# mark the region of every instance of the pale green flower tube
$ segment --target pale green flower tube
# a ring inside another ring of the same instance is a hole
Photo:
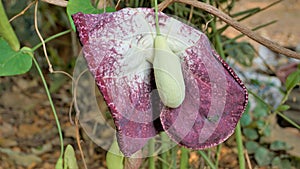
[[[158,35],[154,40],[154,59],[153,64],[155,80],[159,95],[164,105],[172,108],[176,108],[181,105],[184,99],[185,95],[185,85],[180,62],[180,58],[173,53],[169,47],[166,40],[165,36]]]

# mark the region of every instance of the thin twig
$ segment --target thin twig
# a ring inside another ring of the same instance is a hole
[[[190,10],[190,12],[188,22],[189,24],[191,21],[193,16],[194,6],[192,6]]]
[[[47,53],[46,46],[45,42],[39,31],[38,27],[37,18],[37,17],[38,1],[39,0],[36,0],[35,11],[34,23],[35,29],[37,33],[37,34],[40,39],[42,43],[44,54],[46,58],[49,68],[50,73],[60,73],[65,75],[71,79],[73,82],[73,77],[71,75],[64,71],[54,71],[52,67],[52,65],[50,61]]]
[[[115,9],[117,9],[119,7],[121,0],[118,0],[117,5],[116,3]]]
[[[28,6],[19,13],[10,19],[9,22],[13,21],[13,20],[22,15],[26,13],[25,12],[36,2],[34,1],[32,1]]]
[[[72,119],[72,113],[74,102],[74,98],[73,98],[70,104],[69,110],[68,115],[69,113],[69,120],[72,125],[74,125],[75,124],[73,120]]]
[[[68,3],[68,1],[62,0],[41,0],[41,1],[54,5],[62,7],[66,7]]]
[[[46,58],[49,68],[50,73],[54,72],[53,71],[52,65],[49,60],[48,55],[46,50],[46,46],[43,38],[40,33],[38,28],[37,17],[38,1],[38,0],[36,2],[35,8],[35,12],[34,16],[35,15],[34,19],[34,23],[35,29],[37,33],[37,34],[40,39],[42,43],[44,54]]]
[[[206,31],[208,27],[208,24],[213,21],[214,18],[211,18],[210,20],[205,23],[205,27],[204,27],[203,31]]]
[[[74,107],[76,112],[75,118],[76,134],[76,139],[77,143],[81,156],[85,169],[87,169],[87,165],[85,159],[80,142],[79,126],[78,123],[79,119],[80,111],[78,107],[77,100],[77,89],[79,80],[82,76],[84,73],[88,71],[88,69],[86,69],[80,73],[77,78],[73,81],[74,83],[74,88],[73,90],[74,96],[72,100],[72,103],[74,103]],[[71,116],[71,112],[69,112],[70,122],[73,123]]]
[[[74,89],[73,94],[74,92],[74,99],[73,97],[74,101],[74,106],[76,113],[76,118],[79,118],[80,112],[77,101],[77,96],[76,98],[77,94],[77,89],[79,80],[84,73],[88,71],[88,69],[86,69],[82,71],[78,76],[74,83],[75,85],[74,84]]]
[[[167,7],[170,4],[174,2],[178,2],[190,5],[196,7],[205,11],[219,18],[234,28],[247,36],[257,42],[267,47],[271,50],[278,53],[282,54],[286,56],[298,59],[300,59],[300,54],[297,53],[281,46],[276,43],[265,38],[257,34],[250,29],[244,26],[221,11],[214,7],[208,4],[194,0],[167,0],[163,2],[159,5],[159,7],[160,11]]]
[[[107,4],[106,0],[99,0],[96,5],[97,8],[102,9],[103,9],[103,13],[106,13],[106,11]]]
[[[166,0],[162,2],[158,5],[159,12],[160,11],[162,11],[176,0]]]
[[[81,145],[81,141],[79,131],[79,123],[78,125],[80,111],[77,104],[77,98],[76,100],[77,93],[77,89],[79,80],[84,73],[88,71],[88,69],[86,69],[80,73],[76,79],[74,83],[75,85],[73,93],[74,93],[73,102],[74,100],[74,105],[76,113],[75,118],[76,134],[76,140],[81,156],[83,163],[85,169],[88,169],[87,166],[84,155]],[[70,119],[71,121],[71,118]]]
[[[244,151],[245,157],[248,167],[248,169],[252,169],[252,167],[250,159],[246,148]]]
[[[76,132],[76,139],[78,147],[80,151],[81,156],[84,166],[85,169],[88,169],[87,166],[84,156],[83,151],[81,145],[80,136],[79,131],[79,127],[78,120],[79,119],[75,118]]]

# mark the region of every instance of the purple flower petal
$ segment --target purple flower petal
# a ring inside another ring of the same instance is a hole
[[[159,14],[159,22],[161,33],[165,36],[172,51],[181,59],[186,89],[186,96],[181,106],[175,109],[171,109],[151,100],[155,86],[152,65],[149,61],[153,59],[153,41],[156,35],[153,9],[139,8],[131,9],[127,8],[114,13],[96,14],[85,14],[79,13],[72,16],[83,47],[83,52],[90,70],[94,76],[98,86],[111,111],[117,130],[118,141],[122,152],[128,157],[140,149],[163,128],[172,139],[182,145],[190,148],[201,149],[213,146],[222,142],[231,135],[246,106],[248,97],[246,88],[230,67],[223,61],[211,47],[205,34],[162,13]],[[157,114],[155,109],[159,109]]]
[[[206,36],[202,35],[201,39],[192,46],[182,53],[181,57],[184,58],[184,63],[188,71],[185,75],[185,82],[196,83],[198,86],[187,84],[186,91],[188,96],[179,108],[175,109],[163,108],[161,116],[161,121],[164,129],[173,140],[186,147],[196,149],[204,149],[219,144],[228,138],[233,132],[237,123],[245,109],[247,102],[247,91],[242,82],[233,71],[215,52],[210,46],[209,42]]]

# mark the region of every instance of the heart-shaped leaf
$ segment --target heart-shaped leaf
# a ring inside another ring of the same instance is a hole
[[[32,64],[32,54],[30,50],[30,49],[25,47],[18,51],[17,52],[12,49],[11,48],[5,40],[1,37],[0,38],[0,76],[9,76],[21,74],[25,73],[31,68]]]

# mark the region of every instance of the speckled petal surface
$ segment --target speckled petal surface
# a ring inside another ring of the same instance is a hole
[[[187,94],[194,95],[192,96],[186,97],[181,107],[175,109],[163,108],[161,115],[161,120],[164,129],[172,139],[181,145],[195,149],[202,149],[217,145],[227,139],[233,132],[237,123],[245,109],[248,97],[246,88],[234,72],[217,54],[210,46],[210,44],[206,36],[201,35],[201,37],[195,45],[186,49],[180,56],[184,59],[184,65],[187,70],[185,76],[185,81],[188,85],[186,87]],[[195,83],[197,84],[197,88],[195,89],[194,85],[189,85]],[[184,119],[182,120],[176,123],[176,119]]]
[[[231,135],[247,104],[247,91],[243,84],[233,71],[217,54],[211,47],[210,43],[205,34],[162,13],[159,13],[159,24],[162,35],[167,37],[167,41],[172,51],[181,59],[186,87],[186,96],[182,105],[175,109],[164,107],[157,114],[153,110],[154,102],[151,101],[151,92],[155,89],[152,65],[149,61],[153,58],[153,41],[156,35],[155,29],[154,10],[145,8],[127,8],[113,13],[97,14],[85,14],[79,13],[72,16],[83,47],[83,52],[90,70],[94,76],[98,86],[110,109],[117,129],[117,136],[121,151],[128,157],[140,149],[163,128],[172,139],[182,145],[190,148],[201,149],[213,146],[222,142]]]
[[[140,23],[140,19],[134,17],[138,11],[134,10],[124,10],[119,12],[97,15],[79,13],[73,16],[74,22],[77,28],[81,42],[83,46],[83,52],[88,64],[90,70],[94,76],[98,86],[106,101],[109,107],[117,129],[117,136],[121,151],[127,156],[129,156],[143,147],[149,139],[157,134],[153,121],[152,112],[151,96],[153,75],[151,72],[151,64],[146,61],[146,55],[150,53],[148,49],[152,47],[152,40],[143,42],[143,36],[152,36],[145,20],[144,23]]]

